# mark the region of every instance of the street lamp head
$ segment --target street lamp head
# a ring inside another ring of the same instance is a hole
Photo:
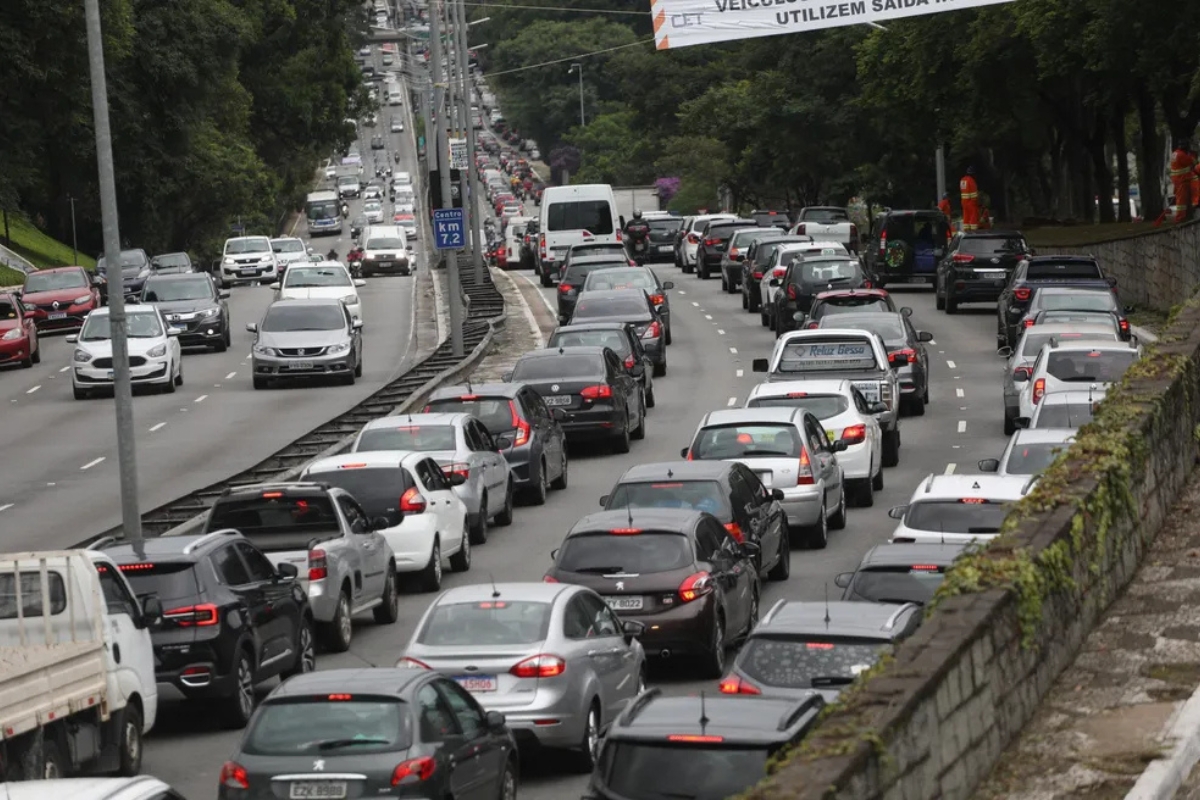
[[[488,17],[484,17],[479,19],[472,21],[468,23],[468,27],[488,22],[492,18]]]

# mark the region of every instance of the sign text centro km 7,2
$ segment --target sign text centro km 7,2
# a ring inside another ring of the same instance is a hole
[[[465,230],[463,209],[459,208],[434,210],[433,223],[436,250],[456,250],[465,248]]]
[[[651,5],[656,48],[660,50],[760,37],[811,31],[834,27],[885,22],[902,18],[1007,3],[1013,0],[845,0],[830,2],[818,0],[652,0]]]

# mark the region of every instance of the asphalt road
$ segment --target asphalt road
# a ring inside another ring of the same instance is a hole
[[[266,286],[235,286],[229,300],[234,346],[226,352],[184,351],[184,385],[174,394],[136,394],[134,408],[141,508],[149,509],[237,473],[361,401],[404,370],[412,361],[414,278],[374,277],[359,291],[364,303],[364,376],[352,387],[314,383],[254,392],[251,384],[250,355],[253,337],[244,324],[260,320],[274,293]],[[10,465],[0,486],[0,545],[9,550],[66,547],[121,523],[114,407],[111,398],[74,401],[69,376],[73,348],[61,333],[42,338],[43,362],[30,369],[0,369],[0,406],[5,409],[0,430],[0,450]],[[361,146],[366,168],[364,183],[373,173],[370,137],[376,131],[387,135],[389,156],[398,149],[402,157],[397,169],[416,172],[416,158],[406,134],[392,134],[385,129],[386,112],[375,129],[364,127]],[[335,247],[343,258],[351,245],[347,238],[319,237],[310,240],[303,218],[294,232],[322,254]],[[350,201],[352,219],[362,204]]]

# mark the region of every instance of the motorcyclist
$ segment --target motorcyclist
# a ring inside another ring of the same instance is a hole
[[[326,255],[326,260],[331,261],[338,261],[339,257],[338,250],[335,248],[329,251]]]
[[[644,255],[648,246],[650,227],[649,223],[644,218],[640,209],[635,209],[633,216],[627,223],[624,230],[625,237],[629,243],[631,254],[640,251]]]
[[[343,218],[348,218],[349,214],[349,206],[347,202],[343,201],[341,205],[341,212]]]

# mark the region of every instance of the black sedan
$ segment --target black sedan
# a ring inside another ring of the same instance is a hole
[[[665,331],[665,344],[670,345],[672,340],[670,298],[667,292],[674,289],[673,281],[661,282],[654,271],[648,267],[633,266],[601,269],[592,271],[585,280],[582,291],[586,292],[605,289],[618,289],[639,288],[644,290],[662,321]]]
[[[796,314],[806,314],[811,310],[814,298],[824,291],[870,288],[871,281],[857,260],[847,256],[807,256],[797,255],[788,267],[775,298],[774,318],[777,338],[797,327]]]
[[[654,362],[654,373],[656,377],[665,375],[667,371],[667,361],[665,337],[665,324],[648,293],[641,289],[620,289],[586,291],[582,293],[573,311],[570,322],[576,324],[592,321],[620,322],[633,324],[647,354]]]
[[[930,333],[914,329],[907,314],[895,312],[867,312],[851,314],[841,314],[824,317],[817,328],[858,329],[867,330],[879,335],[885,345],[891,366],[897,373],[901,389],[901,408],[914,416],[925,415],[925,406],[929,400],[929,357],[925,344],[933,339]]]
[[[682,229],[684,220],[680,217],[672,216],[653,217],[647,220],[650,226],[650,250],[647,261],[668,261],[673,260],[677,235]]]
[[[633,324],[625,322],[608,322],[598,321],[557,327],[551,334],[547,342],[547,349],[587,346],[609,347],[618,355],[627,371],[642,384],[645,395],[647,408],[653,408],[655,404],[653,380],[653,361],[646,352]]]

